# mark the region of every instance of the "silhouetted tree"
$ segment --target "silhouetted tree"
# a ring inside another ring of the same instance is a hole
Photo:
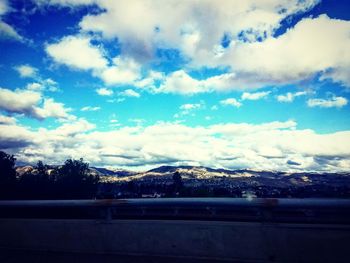
[[[38,177],[42,177],[46,179],[48,178],[47,168],[46,164],[45,166],[41,160],[39,160],[36,166],[37,173],[36,173]]]
[[[19,182],[20,193],[19,194],[21,198],[28,199],[51,199],[52,192],[51,191],[53,180],[51,183],[49,176],[47,172],[47,167],[42,161],[38,161],[37,165],[34,167],[34,171],[29,171],[23,174],[20,179]]]
[[[14,197],[16,193],[15,189],[16,183],[16,177],[15,162],[16,160],[13,155],[10,155],[2,151],[0,151],[0,199],[7,199],[12,198]]]
[[[179,193],[182,189],[183,187],[183,183],[181,175],[177,170],[173,175],[172,177],[173,181],[174,192],[175,194]]]
[[[100,177],[94,175],[88,174],[89,164],[84,162],[82,158],[80,160],[76,160],[70,159],[66,160],[63,166],[58,169],[58,174],[56,180],[58,195],[62,198],[75,198],[79,199],[84,198],[91,198],[96,195],[97,185]]]

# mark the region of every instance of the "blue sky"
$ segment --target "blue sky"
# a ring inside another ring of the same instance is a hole
[[[33,163],[41,159],[49,163],[59,163],[66,159],[83,157],[93,165],[134,169],[142,169],[165,164],[190,164],[216,167],[279,170],[348,171],[350,167],[350,92],[350,11],[347,1],[316,0],[292,1],[227,1],[155,1],[59,0],[8,1],[0,0],[0,148],[15,155],[20,162]]]

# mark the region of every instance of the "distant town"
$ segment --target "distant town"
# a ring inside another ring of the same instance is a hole
[[[289,173],[265,171],[212,169],[204,167],[184,166],[163,166],[143,173],[130,173],[123,171],[117,171],[112,175],[101,176],[97,196],[103,198],[128,198],[151,197],[171,197],[175,196],[184,197],[217,197],[272,198],[350,198],[350,173],[325,173],[321,174],[315,173]],[[100,173],[101,169],[96,168],[92,168]]]

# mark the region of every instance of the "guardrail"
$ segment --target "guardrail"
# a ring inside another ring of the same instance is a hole
[[[313,223],[344,224],[350,224],[350,200],[346,199],[254,199],[251,200],[239,198],[161,198],[157,199],[123,199],[93,200],[46,200],[24,201],[0,201],[0,218],[31,218],[62,219],[93,219],[102,220],[125,219],[136,219],[187,220],[206,220],[254,222]]]

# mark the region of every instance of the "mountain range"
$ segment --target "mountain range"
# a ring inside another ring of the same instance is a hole
[[[280,187],[285,187],[289,185],[314,185],[341,186],[350,186],[350,173],[322,173],[304,172],[292,173],[276,171],[270,171],[243,169],[233,170],[219,169],[197,166],[162,166],[143,172],[138,172],[121,169],[111,169],[96,167],[89,167],[88,173],[92,175],[99,175],[102,183],[109,183],[113,182],[118,183],[133,181],[152,182],[163,181],[171,181],[174,173],[179,172],[184,182],[189,182],[201,181],[210,184],[217,181],[226,182],[233,182],[238,184],[242,183],[246,184],[271,186]],[[15,168],[19,176],[25,173],[34,173],[36,169],[32,166],[26,166],[19,166]],[[48,172],[49,174],[60,166],[48,166]]]

